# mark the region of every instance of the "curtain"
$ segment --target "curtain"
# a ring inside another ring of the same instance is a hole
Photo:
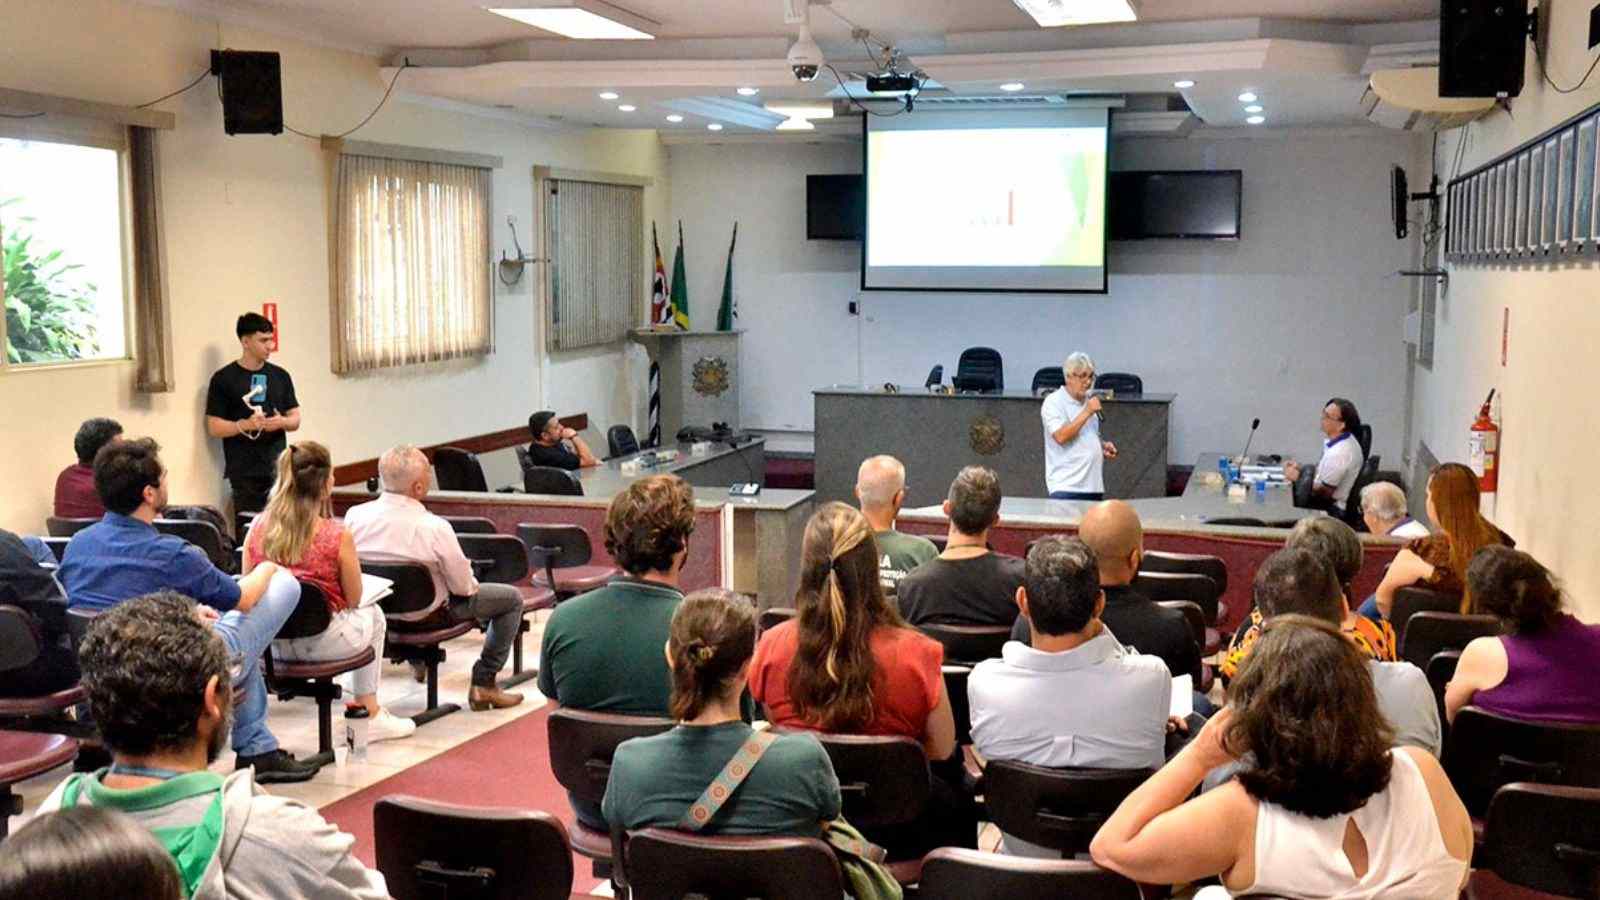
[[[546,280],[546,350],[566,350],[620,341],[642,316],[645,290],[643,228],[643,187],[559,179],[544,181],[544,226],[551,259]]]
[[[133,317],[135,373],[135,389],[142,393],[165,393],[174,390],[170,320],[170,299],[168,293],[164,227],[162,221],[160,172],[156,129],[133,126],[129,128],[129,164],[132,219],[133,271]]]
[[[485,168],[342,154],[338,157],[335,253],[336,283],[333,317],[333,372],[341,373],[487,354],[493,350],[493,308],[490,275],[491,170]]]

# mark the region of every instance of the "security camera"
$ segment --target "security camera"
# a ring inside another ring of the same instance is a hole
[[[816,78],[825,60],[821,50],[812,37],[808,27],[802,26],[799,37],[788,51],[787,60],[796,79],[801,82],[810,82]]]

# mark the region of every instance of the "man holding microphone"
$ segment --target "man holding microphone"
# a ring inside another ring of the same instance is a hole
[[[1063,363],[1064,386],[1047,396],[1041,408],[1045,440],[1046,481],[1050,499],[1099,501],[1104,499],[1103,462],[1117,456],[1115,444],[1100,439],[1099,428],[1102,403],[1100,398],[1089,394],[1094,382],[1094,365],[1087,353],[1073,352]]]

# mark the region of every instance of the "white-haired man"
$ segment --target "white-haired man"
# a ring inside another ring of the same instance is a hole
[[[1385,481],[1376,481],[1367,485],[1360,494],[1361,509],[1364,522],[1371,534],[1408,539],[1428,536],[1429,532],[1426,526],[1409,516],[1405,493],[1397,484]]]
[[[1104,499],[1103,460],[1116,459],[1117,449],[1112,442],[1101,440],[1099,432],[1101,401],[1098,396],[1090,396],[1095,374],[1093,360],[1084,352],[1073,352],[1063,363],[1064,386],[1046,397],[1041,408],[1045,442],[1045,458],[1047,490],[1052,499],[1100,501]]]
[[[872,526],[880,557],[879,571],[881,584],[886,594],[894,594],[900,581],[909,572],[938,555],[938,548],[925,537],[901,533],[895,530],[896,519],[905,498],[905,467],[899,460],[889,455],[878,455],[866,459],[859,468],[855,492],[863,515]]]
[[[420,501],[428,494],[431,465],[424,454],[415,447],[400,445],[385,452],[378,463],[383,492],[378,499],[348,509],[343,521],[354,541],[359,557],[376,560],[418,562],[428,569],[434,584],[435,598],[428,610],[405,614],[408,619],[424,619],[448,603],[450,614],[458,620],[472,619],[489,623],[480,657],[473,666],[468,701],[472,710],[512,707],[522,701],[522,695],[499,689],[495,678],[505,664],[522,623],[522,599],[515,586],[478,583],[449,523],[426,509]]]

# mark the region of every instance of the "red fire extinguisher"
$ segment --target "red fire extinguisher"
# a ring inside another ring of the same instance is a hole
[[[1469,441],[1469,457],[1470,467],[1478,475],[1480,492],[1491,493],[1497,492],[1499,452],[1499,428],[1490,417],[1491,404],[1494,394],[1492,389],[1482,405],[1470,430]]]

